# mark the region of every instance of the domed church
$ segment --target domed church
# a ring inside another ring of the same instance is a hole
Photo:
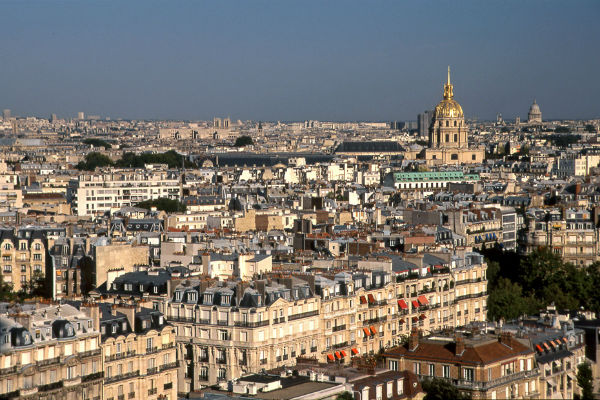
[[[464,115],[463,110],[459,103],[454,99],[453,88],[450,78],[450,67],[448,67],[448,75],[446,84],[443,87],[443,99],[435,108],[434,113],[429,130],[429,148],[424,150],[424,155],[428,165],[472,163],[479,163],[483,161],[485,155],[485,151],[483,147],[475,148],[469,148],[468,141],[468,128],[464,120]]]
[[[542,122],[542,114],[538,104],[537,103],[535,99],[529,110],[528,115],[528,123],[531,124],[541,124]]]

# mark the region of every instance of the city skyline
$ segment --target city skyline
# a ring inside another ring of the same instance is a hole
[[[592,49],[600,31],[593,19],[600,9],[596,2],[577,2],[577,7],[566,7],[558,2],[451,3],[430,1],[419,5],[384,2],[368,5],[352,2],[309,3],[288,2],[284,4],[223,2],[216,4],[183,3],[177,9],[158,5],[142,8],[135,2],[122,5],[111,2],[63,2],[4,3],[6,22],[0,29],[0,40],[4,53],[0,78],[0,108],[11,108],[13,115],[26,115],[72,117],[79,111],[114,118],[141,119],[206,120],[218,115],[244,120],[295,121],[309,120],[364,121],[415,120],[418,113],[431,109],[439,102],[447,64],[452,66],[457,99],[466,109],[465,117],[491,121],[500,112],[506,119],[523,118],[535,98],[547,119],[598,119],[600,80],[593,79],[600,64],[600,55]]]

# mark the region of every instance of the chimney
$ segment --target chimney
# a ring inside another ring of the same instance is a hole
[[[408,342],[408,350],[411,351],[415,351],[419,344],[419,332],[418,328],[414,327],[413,328],[409,337]]]
[[[458,356],[462,355],[464,353],[465,349],[465,345],[464,340],[462,336],[456,336],[455,339],[455,355]]]
[[[114,305],[113,308],[116,311],[120,312],[126,315],[127,318],[131,329],[135,329],[135,320],[136,306],[134,305],[118,304],[120,305]]]
[[[100,315],[99,304],[90,302],[88,303],[85,302],[81,304],[80,309],[83,312],[92,319],[93,327],[95,331],[100,331]]]
[[[500,337],[499,341],[503,344],[510,348],[512,348],[512,335],[510,332],[506,331],[502,331],[500,335]]]

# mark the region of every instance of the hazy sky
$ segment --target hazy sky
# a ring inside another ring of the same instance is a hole
[[[98,1],[3,0],[0,4],[0,108],[11,108],[14,115],[75,116],[78,111],[117,118],[209,119],[215,116],[230,116],[234,119],[275,120],[414,120],[419,112],[433,107],[441,98],[447,65],[451,64],[455,97],[462,105],[467,116],[491,120],[500,111],[507,120],[519,115],[524,118],[532,101],[536,97],[545,118],[600,118],[600,1],[464,1],[306,1]]]

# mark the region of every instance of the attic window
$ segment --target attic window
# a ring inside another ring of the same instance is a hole
[[[130,283],[128,283],[124,285],[125,290],[128,291],[132,291],[132,284]]]
[[[180,301],[181,299],[181,293],[180,291],[176,291],[175,293],[175,297],[176,301]]]
[[[159,287],[155,286],[153,288],[153,293],[156,293],[154,294],[158,293],[158,288]]]
[[[144,290],[144,285],[142,284],[140,284],[139,287],[140,292],[143,292]]]
[[[112,325],[112,332],[114,335],[117,331],[117,325],[115,324],[116,325]]]

